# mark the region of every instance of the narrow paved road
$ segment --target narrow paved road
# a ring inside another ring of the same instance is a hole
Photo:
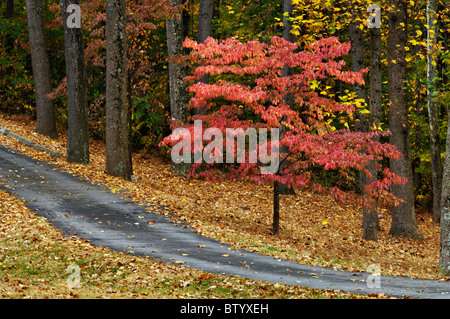
[[[230,246],[211,239],[200,236],[190,229],[176,225],[161,215],[147,211],[144,207],[122,198],[119,194],[113,194],[108,190],[53,168],[45,163],[34,160],[21,154],[17,151],[0,146],[0,181],[4,183],[0,187],[20,199],[25,200],[29,208],[47,220],[66,235],[75,235],[88,240],[97,245],[108,247],[113,250],[156,258],[167,262],[182,261],[183,265],[213,273],[230,274],[253,279],[271,282],[312,287],[318,289],[332,289],[365,294],[377,292],[395,296],[409,296],[413,298],[450,298],[450,282],[381,276],[378,288],[368,288],[367,280],[372,278],[370,273],[354,273],[304,265],[284,260],[280,260],[246,251],[227,250]]]

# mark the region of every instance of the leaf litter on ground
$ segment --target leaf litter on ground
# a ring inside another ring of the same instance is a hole
[[[150,205],[152,209],[171,218],[185,227],[191,227],[200,234],[230,244],[236,249],[245,249],[279,258],[286,258],[300,263],[353,271],[365,271],[370,264],[379,264],[382,274],[433,279],[440,279],[438,272],[439,244],[439,225],[432,222],[426,213],[417,214],[417,220],[424,240],[400,239],[388,235],[391,219],[388,209],[381,209],[377,212],[383,216],[377,242],[362,240],[362,209],[354,202],[338,203],[328,196],[301,189],[296,190],[296,195],[281,196],[280,236],[271,236],[272,204],[272,185],[259,186],[246,181],[226,181],[218,183],[201,180],[185,180],[170,171],[170,162],[159,155],[143,151],[133,154],[133,173],[137,178],[128,181],[105,174],[105,147],[103,142],[95,140],[90,141],[90,165],[71,164],[65,161],[67,137],[67,131],[60,132],[58,140],[53,140],[34,132],[34,123],[19,116],[14,118],[0,113],[0,125],[16,133],[61,153],[61,157],[56,159],[5,136],[0,136],[1,142],[37,159],[47,161],[58,168],[95,183],[100,183],[139,203]]]

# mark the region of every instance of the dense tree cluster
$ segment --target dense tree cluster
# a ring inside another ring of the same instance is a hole
[[[192,177],[215,177],[214,170],[233,172],[230,176],[249,176],[257,182],[274,182],[274,216],[280,194],[293,194],[296,187],[308,187],[327,192],[340,199],[347,199],[351,193],[362,200],[364,238],[375,240],[378,224],[377,205],[392,205],[392,236],[422,238],[415,219],[416,208],[428,210],[435,222],[441,222],[441,266],[443,272],[450,272],[449,234],[450,208],[448,151],[450,136],[448,130],[450,59],[448,37],[450,33],[450,6],[448,1],[381,0],[374,4],[365,0],[262,0],[258,1],[240,0],[132,0],[83,1],[73,0],[6,0],[0,6],[0,110],[7,113],[24,113],[37,120],[36,132],[55,137],[58,129],[69,129],[67,161],[89,164],[89,137],[106,140],[106,172],[130,180],[132,174],[131,151],[141,149],[156,150],[162,154],[176,144],[169,132],[177,127],[192,129],[195,120],[202,120],[204,127],[215,127],[225,134],[226,128],[276,128],[280,130],[280,138],[258,146],[266,151],[277,146],[280,152],[280,168],[273,174],[260,174],[255,163],[228,166],[185,163],[173,164],[173,169],[180,174]],[[274,220],[274,233],[278,232],[276,216]],[[225,154],[212,152],[217,158]]]

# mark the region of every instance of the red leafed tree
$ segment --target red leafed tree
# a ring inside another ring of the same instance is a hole
[[[204,108],[205,114],[192,116],[189,124],[173,123],[174,126],[181,126],[190,134],[168,136],[161,144],[171,147],[173,152],[193,151],[186,159],[201,159],[212,144],[223,143],[222,147],[217,147],[208,155],[217,159],[199,170],[202,161],[196,161],[188,177],[202,176],[208,179],[219,179],[215,166],[222,165],[225,151],[233,156],[238,155],[237,139],[230,144],[207,134],[195,132],[196,127],[191,120],[201,120],[202,130],[213,127],[225,136],[228,128],[256,129],[275,129],[283,125],[289,128],[284,135],[267,139],[265,144],[257,143],[257,154],[265,154],[279,150],[283,144],[284,153],[279,153],[279,163],[288,163],[283,168],[267,174],[262,174],[261,168],[268,163],[260,159],[255,163],[250,160],[252,154],[249,145],[245,150],[246,161],[227,165],[221,169],[226,170],[229,178],[246,177],[259,183],[276,182],[297,187],[307,186],[319,191],[327,192],[337,199],[346,199],[354,196],[335,187],[325,187],[314,176],[319,171],[335,171],[343,177],[348,176],[353,171],[361,170],[370,175],[366,168],[371,160],[396,159],[402,156],[393,145],[374,141],[373,137],[390,134],[386,132],[353,132],[348,129],[337,130],[331,124],[333,118],[351,114],[355,111],[355,106],[345,103],[339,103],[328,97],[324,91],[316,92],[314,85],[331,78],[350,84],[364,84],[363,73],[368,71],[354,72],[344,70],[344,61],[339,59],[350,51],[350,43],[340,43],[337,38],[326,38],[310,45],[304,51],[298,52],[297,45],[275,36],[269,45],[254,40],[244,44],[232,38],[220,42],[209,37],[202,45],[186,38],[185,47],[191,49],[189,60],[196,66],[192,75],[186,78],[190,85],[189,90],[193,95],[189,104],[189,108]],[[379,178],[365,187],[366,203],[381,200],[398,203],[389,191],[390,185],[403,183],[407,181],[378,165]],[[273,233],[278,235],[279,198],[278,189],[274,187],[274,214]],[[285,65],[292,68],[294,74],[282,77],[282,70]],[[197,81],[205,74],[210,75],[210,85]],[[289,104],[283,99],[287,95],[293,96]],[[183,141],[186,148],[175,147]]]

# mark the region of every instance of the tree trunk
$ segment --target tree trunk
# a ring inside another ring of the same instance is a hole
[[[197,43],[203,43],[207,38],[211,36],[212,30],[212,23],[214,11],[214,0],[200,0],[199,9],[198,22],[198,26]],[[200,82],[207,84],[209,81],[209,74],[205,74],[201,77]],[[204,108],[194,110],[197,115],[204,114]]]
[[[52,92],[51,86],[50,69],[48,54],[46,48],[42,0],[26,0],[26,6],[28,27],[32,66],[35,89],[36,109],[37,123],[35,131],[53,138],[57,137],[56,124],[55,119],[53,102],[46,96]]]
[[[399,159],[390,161],[391,172],[408,179],[407,184],[395,185],[392,186],[391,191],[395,196],[404,200],[399,206],[392,207],[392,222],[390,234],[396,237],[417,238],[422,238],[418,228],[415,213],[413,179],[411,158],[408,113],[408,107],[406,103],[404,88],[406,77],[405,47],[407,42],[407,34],[406,30],[407,22],[406,17],[407,7],[406,0],[389,0],[391,8],[389,14],[388,59],[388,89],[390,102],[389,119],[389,126],[392,134],[390,138],[390,143],[395,146],[403,156]]]
[[[381,98],[381,88],[377,92],[378,84],[378,80],[381,85],[381,61],[377,54],[381,53],[381,49],[376,42],[372,42],[372,35],[371,38],[371,48],[375,53],[372,57],[372,66],[376,66],[372,71],[371,67],[371,85],[374,85],[373,90],[370,91],[370,111],[374,110],[375,116],[369,116],[357,110],[356,115],[355,127],[357,131],[365,132],[369,132],[371,128],[379,123],[379,104],[378,98]],[[353,9],[352,16],[352,21],[349,25],[349,36],[351,43],[351,48],[352,72],[358,72],[364,68],[364,50],[363,31],[360,27],[360,22],[356,19],[358,15],[355,10],[354,6],[350,0],[349,7]],[[377,241],[377,233],[379,229],[379,224],[378,215],[374,207],[368,206],[363,199],[362,211],[363,215],[363,221],[362,225],[363,231],[363,239]],[[376,178],[377,174],[376,161],[370,162],[367,168],[373,176],[369,179],[363,171],[359,171],[361,195],[365,196],[364,188]],[[363,86],[355,84],[354,88],[358,100],[365,101],[366,97],[365,91]],[[377,123],[373,122],[378,117]]]
[[[283,0],[283,31],[282,36],[284,40],[294,43],[296,40],[295,36],[292,32],[292,21],[288,18],[292,17],[293,11],[293,6],[291,0]],[[295,191],[293,187],[288,187],[286,184],[278,183],[278,190],[279,194],[288,195],[295,195]],[[282,70],[282,77],[288,77],[293,75],[293,69],[285,65]],[[286,103],[292,107],[293,105],[293,93],[288,93],[290,94],[285,94],[283,98]],[[283,136],[289,129],[282,123],[285,119],[284,116],[281,120],[280,129],[280,141]],[[279,172],[283,170],[291,164],[286,160],[282,160],[278,170]],[[288,154],[288,147],[282,144],[279,150],[280,154]]]
[[[11,54],[12,49],[13,51],[15,39],[11,33],[7,33],[5,37],[4,43],[4,47],[7,54]],[[9,19],[13,18],[14,14],[14,1],[12,0],[7,0],[6,6],[5,19]]]
[[[442,188],[441,209],[441,215],[440,222],[441,220],[440,231],[440,251],[439,266],[441,273],[447,276],[450,276],[450,106],[448,110],[449,114],[449,118],[447,135],[446,142],[446,150],[444,166],[444,171]]]
[[[83,36],[81,27],[69,27],[67,21],[72,14],[67,8],[71,4],[78,5],[78,0],[61,0],[60,4],[61,8],[64,30],[67,83],[68,101],[68,132],[67,155],[67,161],[72,162],[89,164],[89,138],[88,115],[87,90],[87,83],[85,67],[84,55]]]
[[[380,28],[370,28],[370,36],[371,64],[370,71],[369,112],[370,110],[369,119],[369,130],[375,127],[379,127],[381,116],[382,94],[382,66],[381,62],[382,46],[381,32]]]
[[[198,28],[197,39],[198,43],[202,43],[211,35],[212,31],[212,23],[214,11],[214,0],[200,0],[199,8],[198,23]]]
[[[9,19],[13,17],[14,13],[14,1],[12,0],[7,0],[5,16],[6,19]]]
[[[131,180],[131,165],[129,153],[128,131],[127,82],[127,52],[126,43],[127,39],[126,32],[125,0],[107,0],[106,13],[106,51],[107,55],[106,60],[106,164],[106,173],[123,178],[127,180]]]
[[[433,197],[433,220],[439,224],[441,211],[440,207],[441,201],[442,173],[442,165],[440,155],[439,126],[437,103],[434,101],[436,94],[436,67],[437,63],[436,58],[437,53],[435,47],[437,40],[437,34],[438,30],[435,22],[436,16],[436,0],[428,0],[427,11],[427,96],[427,100],[429,120],[431,158]]]
[[[382,74],[381,55],[382,45],[381,32],[380,28],[370,28],[370,44],[371,56],[370,79],[369,104],[368,127],[368,131],[374,130],[379,127],[381,115],[382,91]],[[372,209],[370,212],[363,211],[363,238],[369,240],[377,240],[377,233],[380,229],[379,219],[376,210]],[[377,178],[377,172],[376,161],[373,161],[369,164],[368,169],[371,173],[373,177],[370,182]],[[364,206],[362,210],[367,210]],[[379,141],[378,137],[374,140]]]
[[[273,226],[273,232],[272,230],[273,235],[278,235],[279,233],[279,207],[280,209],[279,199],[280,195],[279,190],[279,182],[275,181],[273,188],[274,186],[273,196],[274,194],[273,203],[273,223],[272,228]]]
[[[181,12],[178,12],[173,18],[166,21],[167,42],[169,61],[169,74],[170,96],[170,110],[172,119],[183,122],[187,121],[189,114],[187,107],[189,100],[188,92],[186,90],[186,85],[183,80],[186,76],[186,71],[185,67],[176,62],[176,58],[184,53],[183,45],[185,29],[183,21],[183,16]],[[178,164],[172,163],[171,170],[182,176],[186,176],[187,173],[191,166],[191,163],[182,163]],[[181,6],[185,1],[183,0],[171,0],[172,6]]]

